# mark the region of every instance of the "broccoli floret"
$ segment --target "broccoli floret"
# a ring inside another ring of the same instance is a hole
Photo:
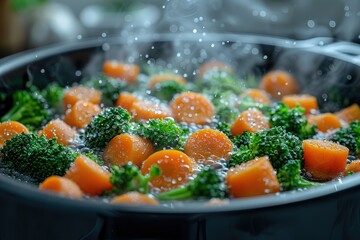
[[[92,160],[98,164],[98,165],[102,166],[104,165],[104,161],[97,155],[91,150],[89,151],[81,151],[80,154],[81,154]]]
[[[158,194],[157,197],[160,200],[176,200],[199,199],[224,198],[227,194],[227,189],[225,185],[223,177],[215,170],[211,168],[205,168],[200,171],[196,177],[188,183],[181,187],[165,192]]]
[[[179,124],[177,124],[171,117],[166,119],[151,119],[144,123],[140,123],[137,133],[140,136],[149,139],[153,143],[156,150],[171,149],[182,149],[188,132],[181,128]]]
[[[149,173],[144,176],[139,169],[139,168],[131,163],[128,163],[120,167],[114,165],[111,167],[112,173],[111,171],[110,181],[114,187],[111,191],[105,192],[106,195],[111,195],[116,194],[116,195],[131,191],[137,191],[143,193],[148,193],[149,191],[148,187],[149,181],[153,178],[161,175],[161,170],[156,164],[152,165]]]
[[[336,142],[349,148],[349,154],[356,156],[360,155],[360,121],[355,121],[350,123],[348,127],[344,127],[339,129],[331,138],[330,140],[334,142]]]
[[[308,125],[307,121],[304,117],[304,113],[305,111],[303,107],[297,106],[291,109],[283,103],[279,103],[272,107],[269,113],[269,121],[272,127],[280,126],[284,127],[288,131],[296,135],[302,139],[310,138],[316,134],[316,125]]]
[[[128,132],[130,128],[130,124],[131,116],[128,111],[120,107],[109,107],[104,110],[99,114],[95,116],[92,120],[86,127],[84,133],[80,136],[84,141],[86,146],[92,149],[97,150],[102,150],[111,139],[117,135]]]
[[[53,82],[55,83],[50,83],[47,87],[42,90],[41,89],[41,94],[47,102],[51,108],[55,110],[56,112],[60,112],[62,109],[62,101],[64,93],[64,88],[59,85],[60,84]]]
[[[314,182],[307,180],[302,176],[301,175],[301,162],[298,160],[289,160],[288,162],[278,169],[277,174],[277,178],[280,184],[283,191],[296,190],[296,189],[307,188],[321,185],[320,183]]]
[[[51,120],[52,116],[52,113],[46,101],[37,91],[33,92],[24,90],[20,90],[13,93],[13,104],[11,108],[1,119],[1,121],[16,121],[20,122],[32,130],[40,128],[42,125]]]
[[[287,161],[292,160],[303,160],[303,154],[302,141],[298,137],[281,127],[275,127],[273,128],[267,129],[248,135],[249,139],[245,141],[249,141],[248,145],[239,146],[241,147],[232,154],[229,162],[230,166],[235,166],[242,163],[253,159],[256,157],[261,157],[267,155],[273,167],[277,169],[284,165]]]
[[[236,107],[238,108],[240,112],[242,112],[248,109],[252,108],[256,108],[265,114],[268,114],[271,109],[271,107],[269,104],[265,104],[257,102],[256,102],[250,97],[245,97],[239,100],[238,101]]]
[[[219,89],[215,90],[211,89],[211,91],[206,90],[204,91],[210,98],[215,108],[217,120],[221,122],[232,123],[237,118],[240,113],[240,111],[235,107],[237,102],[237,95],[230,91],[223,92]]]
[[[215,126],[213,127],[217,130],[223,132],[230,140],[233,136],[231,132],[231,127],[229,123],[223,122],[219,121],[221,122],[217,122]]]
[[[237,95],[243,92],[244,88],[245,87],[243,82],[232,74],[225,71],[212,71],[208,73],[210,74],[205,74],[203,78],[196,83],[198,88],[202,90],[207,88],[207,92],[224,92],[229,91]]]
[[[57,138],[50,139],[46,139],[44,135],[30,134],[21,133],[23,134],[16,135],[6,142],[6,145],[1,149],[2,161],[7,162],[11,162],[11,164],[16,171],[29,176],[39,182],[52,175],[56,175],[63,176],[77,156],[78,154],[69,148],[57,143]]]
[[[160,82],[155,85],[151,90],[151,95],[161,100],[170,101],[174,96],[175,95],[186,91],[187,89],[185,85],[174,80],[168,80],[166,81]]]
[[[231,140],[233,143],[237,148],[241,148],[245,146],[249,146],[252,135],[252,133],[245,131],[242,134],[238,135],[232,137]]]

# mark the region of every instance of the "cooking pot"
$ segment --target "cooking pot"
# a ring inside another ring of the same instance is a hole
[[[222,205],[209,205],[202,202],[178,202],[168,203],[163,206],[130,206],[112,205],[97,199],[73,200],[38,191],[38,187],[2,173],[0,177],[0,239],[360,239],[360,173],[330,182],[318,187],[272,195],[230,200]],[[329,38],[319,38],[302,41],[264,36],[225,34],[208,34],[204,35],[188,34],[175,35],[167,34],[155,34],[117,38],[101,38],[51,46],[20,53],[0,60],[0,92],[9,92],[23,88],[26,82],[30,81],[42,88],[53,80],[65,85],[78,81],[84,77],[101,71],[102,62],[106,59],[117,59],[142,64],[153,63],[161,67],[170,67],[179,71],[190,79],[196,77],[196,69],[204,62],[211,59],[223,61],[233,66],[237,75],[255,79],[271,69],[284,69],[294,74],[300,83],[303,91],[317,96],[320,107],[326,111],[335,111],[354,102],[360,103],[360,47],[354,44],[345,42],[337,42]],[[0,104],[0,113],[6,111],[7,104],[4,102]]]

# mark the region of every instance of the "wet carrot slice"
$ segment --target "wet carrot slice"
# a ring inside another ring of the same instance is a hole
[[[347,165],[345,169],[344,174],[345,176],[348,175],[349,172],[356,173],[360,172],[360,159],[359,159],[352,161],[348,164]]]
[[[39,135],[44,135],[48,139],[57,138],[57,143],[65,145],[71,145],[75,144],[73,142],[77,135],[76,131],[73,129],[63,121],[59,119],[56,119],[51,121],[47,124],[44,127],[40,132],[39,130]]]
[[[94,116],[95,116],[101,112],[101,108],[97,105],[87,101],[83,100],[79,100],[69,109],[65,112],[65,114],[64,121],[68,124],[73,127],[79,128],[83,128],[88,124],[90,123]]]
[[[133,104],[137,101],[137,97],[134,95],[130,93],[126,92],[121,92],[119,95],[117,100],[115,104],[115,107],[121,107],[125,109],[129,112],[131,112]]]
[[[261,157],[244,163],[228,170],[226,177],[226,181],[228,186],[230,195],[235,198],[256,196],[268,194],[275,193],[280,191],[280,185],[277,179],[276,174],[268,158],[269,157]]]
[[[264,91],[260,89],[248,89],[244,91],[239,97],[241,99],[248,97],[249,97],[255,102],[265,104],[270,104],[271,102],[270,96]]]
[[[165,106],[158,103],[151,102],[145,101],[137,101],[133,103],[131,110],[131,112],[133,116],[133,120],[142,120],[157,119],[161,119],[173,116],[170,110],[170,109]]]
[[[106,75],[114,78],[118,78],[127,82],[132,83],[136,81],[140,71],[140,69],[137,65],[133,64],[128,64],[120,62],[113,60],[109,60],[104,62],[103,67],[103,71]]]
[[[305,114],[309,114],[312,111],[317,111],[318,109],[317,99],[313,96],[304,94],[300,95],[291,95],[283,96],[282,98],[282,102],[290,108],[294,108],[298,105],[299,105],[305,109]]]
[[[193,168],[195,164],[186,154],[180,151],[176,150],[161,150],[149,156],[143,163],[141,170],[142,174],[148,174],[153,164],[157,164],[161,170],[161,175],[150,180],[151,185],[153,188],[157,188],[161,191],[166,191],[180,186],[187,182],[189,177],[193,174]]]
[[[211,120],[215,114],[215,110],[213,105],[210,100],[203,95],[199,93],[191,92],[186,92],[178,95],[174,98],[170,104],[171,109],[174,117],[178,122],[182,122],[200,124],[206,124],[211,122]]]
[[[251,132],[256,132],[260,130],[267,129],[270,127],[268,120],[265,117],[262,112],[254,108],[242,112],[239,116],[234,122],[231,127],[231,132],[234,136],[242,134],[244,131]]]
[[[154,147],[152,143],[148,140],[139,136],[135,135],[121,134],[114,137],[107,145],[104,151],[103,155],[103,159],[107,162],[111,163],[113,165],[122,166],[128,162],[132,162],[136,166],[140,167],[145,159],[154,153]]]
[[[22,124],[16,121],[9,121],[1,123],[0,124],[0,148],[2,148],[5,144],[6,141],[10,139],[15,135],[17,135],[23,133],[29,133],[29,130]]]
[[[281,99],[282,96],[299,93],[298,92],[298,88],[299,89],[297,81],[292,75],[284,71],[278,70],[274,70],[276,71],[271,71],[264,75],[260,83],[260,88],[264,90],[270,94],[274,99]]]
[[[337,116],[331,113],[323,113],[325,114],[315,115],[311,115],[307,117],[308,123],[311,125],[317,124],[317,129],[322,132],[326,132],[329,130],[337,129],[341,127],[341,125],[340,121]]]
[[[344,121],[348,123],[358,120],[360,121],[360,108],[358,104],[356,103],[353,104],[335,113],[336,116]]]
[[[148,195],[137,192],[130,192],[123,194],[112,199],[111,202],[112,203],[117,204],[136,205],[159,205],[159,203],[156,199],[152,198],[149,196]]]
[[[349,149],[339,144],[328,141],[322,140],[309,139],[303,141],[304,157],[304,164],[305,170],[311,174],[313,178],[321,180],[329,180],[337,177],[345,170]]]
[[[230,139],[226,135],[220,131],[212,129],[202,129],[190,135],[185,144],[184,151],[189,157],[193,158],[196,162],[201,163],[205,163],[209,159],[217,161],[217,160],[224,159],[228,160],[230,157],[230,153],[232,150],[232,143]]]
[[[39,185],[39,190],[44,191],[49,191],[57,194],[62,196],[79,199],[82,198],[83,193],[82,192],[77,184],[71,180],[64,177],[56,176],[51,176],[47,178]]]
[[[229,66],[222,62],[214,60],[204,63],[200,68],[199,71],[199,76],[198,74],[199,79],[203,78],[206,73],[214,71],[217,72],[222,71],[230,73],[234,72],[233,71],[233,69]]]
[[[179,75],[175,74],[158,74],[160,75],[156,75],[152,76],[149,82],[148,88],[152,88],[157,84],[161,82],[172,80],[177,82],[181,84],[185,84],[186,82],[185,78]]]
[[[63,99],[63,103],[65,108],[71,108],[76,102],[80,100],[84,100],[92,103],[98,105],[101,103],[101,93],[99,90],[82,86],[75,86],[69,88],[65,91]]]

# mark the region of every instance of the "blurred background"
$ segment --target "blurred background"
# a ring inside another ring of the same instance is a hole
[[[342,41],[360,42],[360,0],[354,0],[255,0],[251,1],[245,0],[0,0],[0,58],[26,49],[39,47],[58,42],[78,41],[85,38],[96,37],[105,38],[111,36],[123,36],[127,34],[139,34],[159,32],[169,32],[174,33],[189,32],[206,34],[208,32],[229,32],[268,35],[299,39],[306,39],[314,37],[331,37]]]

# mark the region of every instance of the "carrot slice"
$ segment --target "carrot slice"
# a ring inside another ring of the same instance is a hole
[[[210,100],[203,95],[199,93],[191,92],[186,92],[180,94],[174,98],[170,104],[171,109],[174,117],[178,122],[182,122],[200,124],[206,124],[211,122],[211,118],[215,115],[215,110],[213,105]]]
[[[356,173],[360,172],[360,159],[359,159],[351,161],[349,164],[348,163],[345,169],[344,174],[345,176],[349,174],[349,172]]]
[[[64,177],[56,176],[55,175],[47,178],[39,185],[39,189],[42,191],[48,191],[64,196],[78,199],[82,198],[83,193],[82,192],[77,184],[71,180]]]
[[[83,128],[88,124],[90,123],[93,118],[93,117],[101,112],[101,108],[97,105],[87,101],[83,100],[79,100],[69,109],[65,112],[65,114],[64,121],[68,124],[73,127],[79,128]]]
[[[132,107],[131,112],[133,115],[133,120],[142,120],[157,119],[161,119],[172,116],[171,110],[167,107],[164,105],[158,103],[146,101],[137,101],[133,103]]]
[[[203,78],[206,73],[213,71],[222,71],[230,73],[234,72],[233,71],[233,69],[229,66],[222,62],[214,60],[212,60],[205,63],[200,67],[198,76],[200,80],[202,78]]]
[[[128,162],[132,162],[136,166],[140,167],[145,159],[154,153],[154,147],[152,143],[148,140],[139,136],[135,135],[121,134],[114,137],[107,145],[104,151],[103,155],[103,159],[108,162],[114,165],[120,166]]]
[[[193,158],[196,162],[201,163],[206,163],[207,160],[213,160],[217,161],[221,159],[226,159],[227,161],[230,157],[230,154],[232,150],[232,143],[230,139],[226,135],[220,131],[212,129],[202,129],[190,135],[185,144],[184,151],[189,157]]]
[[[159,205],[159,202],[155,199],[145,194],[144,194],[137,192],[129,192],[124,194],[123,194],[116,197],[111,200],[111,203],[118,204],[137,205]]]
[[[22,124],[16,121],[9,121],[1,123],[0,124],[0,148],[2,148],[5,144],[6,141],[10,139],[15,135],[17,135],[23,133],[29,133],[29,130]]]
[[[161,150],[149,156],[143,163],[141,170],[144,175],[149,173],[152,165],[156,164],[160,167],[161,171],[161,175],[150,180],[151,186],[160,190],[161,191],[166,191],[177,187],[182,185],[187,182],[188,182],[189,178],[193,173],[193,169],[195,164],[186,154],[180,151],[176,150]]]
[[[133,64],[128,64],[120,62],[113,60],[108,60],[104,62],[103,67],[103,71],[106,75],[114,78],[118,78],[127,82],[132,83],[136,81],[140,71],[140,69],[137,65]]]
[[[316,124],[317,125],[317,129],[322,132],[326,132],[329,130],[337,129],[341,127],[341,125],[340,121],[337,116],[331,113],[323,113],[325,114],[315,115],[309,115],[307,118],[309,124],[312,125]]]
[[[40,132],[39,130],[39,135],[44,135],[48,139],[57,138],[57,143],[65,145],[71,145],[73,144],[73,140],[75,139],[77,134],[75,130],[73,129],[63,121],[59,119],[56,119],[51,121],[47,124],[44,127]]]
[[[345,170],[349,149],[339,144],[323,140],[309,139],[303,141],[304,157],[304,166],[306,170],[311,174],[313,178],[320,180],[329,180],[337,177]]]
[[[68,88],[64,93],[63,102],[65,108],[71,108],[76,102],[80,100],[84,100],[98,105],[101,103],[101,91],[97,90],[97,89],[81,86],[76,86]]]
[[[269,72],[262,77],[260,84],[260,88],[264,90],[270,94],[274,99],[279,99],[283,96],[298,93],[298,84],[296,79],[290,74],[284,71],[279,70],[275,70]]]
[[[117,100],[115,104],[115,107],[121,107],[125,109],[129,112],[131,112],[133,104],[137,101],[137,97],[134,95],[130,93],[126,92],[121,92],[119,95]]]
[[[358,120],[360,121],[360,108],[358,104],[356,103],[353,104],[335,113],[336,116],[344,121],[348,123]]]
[[[309,114],[310,112],[318,110],[318,106],[316,97],[309,95],[303,94],[299,95],[294,94],[290,95],[284,96],[282,98],[282,102],[290,108],[294,108],[298,105],[299,105],[305,109],[305,114]]]
[[[226,180],[229,190],[230,195],[235,198],[246,197],[275,193],[280,191],[280,185],[277,179],[276,174],[267,156],[265,156],[246,162],[231,169],[227,171]]]
[[[249,97],[255,102],[265,104],[270,104],[271,102],[270,95],[269,97],[268,93],[263,90],[259,89],[246,89],[239,97],[240,100],[244,98]]]
[[[175,74],[171,74],[167,73],[169,74],[161,74],[152,76],[149,82],[148,88],[152,88],[157,84],[161,82],[172,80],[177,82],[181,84],[185,84],[186,82],[185,78],[182,77],[182,76]]]
[[[231,132],[234,136],[242,134],[245,131],[252,132],[256,132],[260,130],[267,129],[270,127],[268,120],[265,117],[262,112],[254,108],[253,109],[249,109],[242,112],[234,122],[231,127]]]
[[[92,195],[97,195],[101,194],[105,190],[109,190],[112,188],[112,184],[110,182],[110,173],[103,168],[92,160],[83,155],[79,155],[75,160],[71,167],[68,170],[65,175],[66,178],[70,179],[76,183],[77,183],[80,188],[85,194]]]

